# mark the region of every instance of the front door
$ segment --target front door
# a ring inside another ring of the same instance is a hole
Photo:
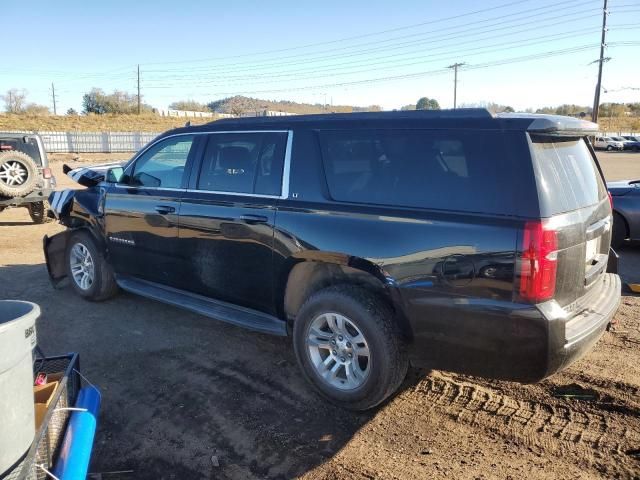
[[[188,173],[194,150],[195,135],[177,135],[160,140],[145,151],[127,168],[121,182],[108,187],[105,200],[105,227],[110,261],[117,275],[127,275],[167,285],[174,285],[179,266],[177,262],[178,218],[181,198],[185,191]]]
[[[180,213],[179,251],[183,258],[182,288],[216,299],[274,314],[273,287],[273,236],[277,202],[282,193],[284,162],[289,133],[285,131],[234,133],[214,133],[207,135],[207,144],[199,166],[192,171],[189,189],[182,198]]]

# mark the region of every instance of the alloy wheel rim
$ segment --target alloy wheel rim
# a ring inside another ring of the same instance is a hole
[[[323,313],[315,318],[311,323],[307,332],[306,343],[309,357],[316,372],[323,381],[330,386],[342,390],[352,390],[361,386],[366,380],[371,369],[371,357],[368,344],[362,332],[354,322],[343,315],[336,313]]]
[[[76,243],[72,248],[70,254],[70,265],[73,278],[77,286],[83,290],[88,290],[92,285],[94,281],[95,271],[93,259],[87,247],[80,243]]]
[[[20,161],[8,161],[1,165],[0,166],[0,181],[1,181],[8,186],[13,187],[17,187],[23,185],[27,181],[28,175],[28,170]]]

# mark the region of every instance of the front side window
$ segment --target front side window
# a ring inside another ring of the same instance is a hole
[[[168,138],[154,145],[136,160],[132,173],[126,181],[130,185],[135,186],[159,188],[181,188],[185,167],[194,139],[193,134]]]
[[[210,134],[198,179],[197,188],[200,190],[235,193],[269,195],[277,196],[281,194],[282,175],[287,138],[287,132],[258,132],[254,133],[236,133]]]
[[[330,195],[334,200],[361,203],[499,214],[508,213],[512,207],[513,194],[511,173],[514,168],[505,151],[502,134],[495,131],[425,130],[408,130],[376,129],[378,130],[320,131],[320,139]]]

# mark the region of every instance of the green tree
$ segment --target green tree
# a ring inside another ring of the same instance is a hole
[[[440,110],[440,106],[436,99],[430,99],[427,97],[422,97],[417,101],[416,106],[416,110]]]
[[[116,90],[110,94],[106,94],[102,89],[94,88],[84,95],[82,103],[84,113],[105,114],[132,114],[137,113],[138,100],[136,95],[130,94],[126,92]],[[146,113],[154,111],[149,105],[143,104],[141,110]]]

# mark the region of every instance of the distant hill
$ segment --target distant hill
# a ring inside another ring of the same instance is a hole
[[[303,114],[326,113],[332,112],[341,113],[348,113],[362,111],[380,111],[381,107],[374,105],[367,107],[358,107],[343,105],[324,106],[318,103],[314,104],[303,103],[299,103],[291,101],[281,101],[267,100],[241,96],[234,96],[211,102],[207,106],[214,112],[238,115],[247,112],[268,110],[273,111],[279,111],[298,114]]]

